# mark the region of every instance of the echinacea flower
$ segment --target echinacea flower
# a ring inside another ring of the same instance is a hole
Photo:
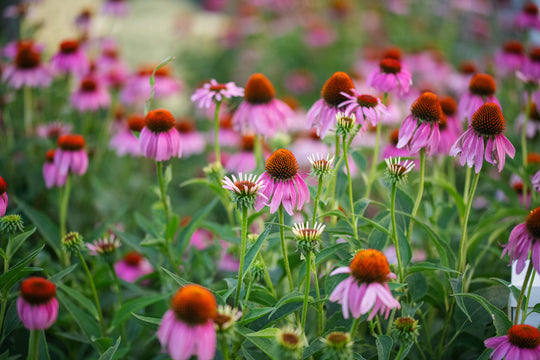
[[[259,197],[265,201],[269,200],[263,192],[266,185],[261,179],[260,177],[252,174],[249,175],[240,173],[237,178],[232,174],[232,178],[226,177],[222,180],[223,184],[223,188],[231,191],[235,205],[239,209],[246,207],[250,209],[252,208]]]
[[[523,66],[526,59],[524,48],[521,42],[514,40],[510,40],[505,43],[501,51],[495,55],[495,62],[498,72],[505,76],[509,75],[513,75],[517,70],[521,70]]]
[[[193,354],[200,360],[210,360],[214,358],[216,347],[216,331],[214,327],[214,319],[217,313],[217,306],[215,298],[211,292],[204,287],[194,284],[189,284],[180,289],[171,300],[171,308],[164,315],[157,332],[157,336],[161,344],[163,350],[167,352],[173,360],[188,360]]]
[[[526,127],[525,131],[527,138],[531,139],[536,137],[540,132],[540,112],[536,103],[532,101],[529,106],[529,113],[525,115],[525,112],[521,113],[517,118],[515,122],[515,128],[517,133],[521,133],[523,127],[526,122]]]
[[[391,310],[395,308],[400,309],[400,304],[392,295],[387,283],[391,279],[395,279],[396,275],[390,271],[388,261],[382,252],[373,249],[359,250],[351,262],[349,267],[340,267],[334,270],[330,275],[345,273],[349,273],[351,275],[336,286],[330,296],[330,301],[341,303],[344,318],[348,320],[350,312],[354,318],[359,318],[361,315],[369,313],[368,320],[370,320],[378,313],[387,318]]]
[[[466,163],[468,167],[472,168],[474,164],[476,173],[480,172],[483,162],[483,157],[490,163],[497,166],[500,173],[504,167],[506,154],[513,158],[515,154],[515,148],[503,134],[505,127],[505,120],[499,106],[494,103],[487,103],[483,105],[474,113],[466,131],[461,135],[451,149],[449,155],[455,157],[460,155],[460,162],[462,166]],[[484,140],[488,141],[484,147]]]
[[[367,121],[373,126],[376,126],[387,114],[386,108],[384,104],[382,104],[380,99],[371,95],[359,93],[356,89],[351,89],[352,95],[345,93],[341,94],[348,99],[340,104],[345,113],[354,113],[359,121],[363,124]]]
[[[3,215],[5,216],[0,217],[0,232],[5,234],[9,234],[22,233],[24,230],[24,223],[20,214],[15,214]]]
[[[84,175],[88,166],[88,156],[85,150],[85,140],[82,135],[68,134],[60,137],[57,142],[58,147],[55,152],[54,157],[54,164],[58,170],[58,176],[66,176],[69,172],[78,175]]]
[[[153,267],[145,257],[139,253],[135,251],[131,251],[124,256],[122,260],[118,261],[114,264],[114,269],[118,278],[122,279],[125,281],[133,283],[137,281],[141,277],[151,273],[154,271]]]
[[[20,320],[27,330],[44,330],[49,328],[56,320],[58,313],[59,304],[56,298],[56,288],[55,284],[48,280],[40,277],[30,277],[23,281],[20,288],[20,295],[17,300],[17,312]]]
[[[501,107],[500,103],[494,95],[496,91],[496,83],[490,75],[478,73],[473,76],[469,84],[469,91],[461,97],[458,107],[458,112],[463,119],[467,118],[470,122],[474,113],[485,103],[494,103]]]
[[[301,357],[303,348],[305,345],[304,335],[303,335],[301,330],[288,325],[282,329],[278,329],[276,333],[276,340],[277,350],[280,359],[297,359]]]
[[[130,10],[130,8],[129,4],[127,0],[106,0],[103,4],[102,10],[104,14],[106,14],[112,16],[122,17],[128,15]]]
[[[181,82],[172,76],[172,71],[170,67],[166,65],[156,70],[154,66],[149,66],[143,65],[133,75],[129,76],[120,94],[120,98],[123,103],[130,105],[136,105],[147,100],[150,96],[152,89],[149,80],[153,73],[155,82],[154,87],[154,98],[158,99],[170,96],[179,92],[183,86]]]
[[[211,79],[209,83],[205,83],[201,88],[197,89],[191,97],[191,101],[196,104],[200,108],[209,108],[219,102],[225,99],[228,99],[232,97],[240,97],[244,96],[244,89],[240,87],[236,86],[234,82],[229,82],[224,84],[218,83],[215,79]]]
[[[106,236],[97,240],[92,243],[86,243],[90,255],[94,256],[103,255],[109,255],[115,252],[117,248],[121,247],[121,242],[116,237],[113,233],[108,233]]]
[[[533,266],[538,273],[540,270],[540,206],[529,213],[524,223],[518,224],[512,231],[509,237],[508,244],[504,245],[504,250],[501,257],[508,253],[510,259],[510,263],[517,261],[516,266],[516,273],[519,274],[524,270],[530,251],[532,254],[531,258]]]
[[[518,72],[517,74],[520,79],[525,82],[526,87],[533,85],[532,88],[538,89],[538,83],[540,80],[540,47],[533,47],[529,52],[528,56],[525,61],[523,67],[521,74]]]
[[[532,176],[531,181],[533,188],[538,192],[540,192],[540,171],[538,171]]]
[[[392,58],[385,58],[379,62],[379,68],[369,74],[366,80],[367,84],[382,93],[396,93],[399,95],[403,95],[409,92],[410,87],[412,83],[411,74],[403,68],[400,61]]]
[[[315,127],[317,130],[317,134],[323,139],[329,129],[333,129],[339,108],[345,101],[350,100],[343,95],[345,94],[353,95],[352,91],[355,87],[349,75],[344,72],[336,72],[325,83],[321,91],[321,98],[314,103],[307,114],[306,128]]]
[[[420,327],[417,320],[409,316],[404,316],[396,319],[392,325],[392,333],[399,342],[403,344],[409,344],[415,342],[419,334],[419,329]]]
[[[328,154],[324,156],[318,153],[314,154],[311,154],[308,159],[312,167],[311,171],[314,176],[318,177],[327,175],[331,173],[333,169],[333,164],[335,156]]]
[[[295,208],[300,211],[305,203],[309,203],[310,197],[309,189],[303,179],[298,173],[298,164],[295,157],[289,150],[283,149],[278,149],[268,158],[265,164],[266,171],[261,175],[261,179],[265,185],[263,193],[268,200],[266,200],[262,197],[258,198],[255,204],[255,210],[260,211],[264,206],[269,205],[271,213],[275,213],[281,204],[291,217]]]
[[[413,161],[407,160],[401,164],[401,157],[394,158],[390,157],[385,159],[386,165],[387,163],[387,168],[385,173],[386,177],[391,184],[395,184],[402,183],[406,182],[408,173],[411,172],[415,165]]]
[[[515,22],[516,26],[520,29],[540,29],[540,25],[539,10],[537,4],[533,1],[527,1],[523,6],[521,10],[516,17]]]
[[[532,326],[524,324],[517,324],[508,329],[507,334],[502,336],[489,338],[484,341],[484,345],[488,348],[494,349],[490,357],[493,360],[501,360],[503,359],[510,360],[540,359],[540,331],[536,328]]]
[[[218,307],[216,316],[214,318],[214,325],[217,331],[221,333],[225,333],[229,331],[236,323],[240,319],[242,315],[241,311],[228,305],[220,305]]]
[[[115,151],[120,157],[128,154],[132,156],[137,157],[142,155],[141,149],[138,138],[133,133],[140,133],[145,125],[145,120],[144,116],[137,114],[132,114],[127,118],[127,123],[119,129],[117,133],[113,135],[108,146]]]
[[[438,149],[440,137],[439,123],[442,116],[442,110],[437,96],[430,92],[425,92],[412,104],[410,114],[404,120],[399,131],[399,140],[396,148],[402,148],[406,146],[409,151],[413,153],[417,152],[424,148],[429,155]]]
[[[141,131],[139,138],[141,149],[144,156],[151,158],[157,161],[163,161],[168,160],[174,156],[181,157],[181,145],[179,133],[174,126],[175,122],[173,115],[167,110],[163,109],[149,111],[145,118],[145,126]]]
[[[309,226],[309,221],[305,223],[298,223],[294,224],[291,230],[297,241],[297,249],[301,252],[302,256],[306,255],[312,252],[318,252],[319,249],[321,236],[326,226],[324,224],[315,222],[313,226]]]
[[[244,100],[240,105],[234,114],[232,120],[234,128],[243,133],[252,131],[260,135],[267,137],[273,137],[277,131],[287,131],[288,118],[294,114],[291,108],[282,101],[275,98],[275,90],[271,82],[262,74],[256,73],[249,78],[244,91]]]
[[[254,152],[255,138],[254,134],[247,134],[242,136],[241,140],[241,144],[240,151],[230,155],[230,156],[225,163],[225,169],[229,172],[250,172],[256,169],[256,160]]]
[[[4,216],[6,212],[8,203],[7,186],[7,184],[4,179],[0,176],[0,216]]]
[[[45,183],[46,188],[59,187],[63,186],[67,179],[67,174],[63,175],[60,175],[58,169],[54,163],[55,149],[51,149],[46,152],[45,161],[42,170],[42,172]]]
[[[100,109],[105,109],[110,106],[111,98],[105,86],[100,82],[99,78],[92,75],[88,75],[83,77],[76,91],[72,94],[70,99],[73,107],[80,112],[91,111],[96,111]]]
[[[392,157],[409,157],[416,156],[416,153],[410,153],[407,148],[396,148],[399,141],[399,129],[394,129],[390,134],[389,138],[389,142],[383,149],[381,153],[381,158],[386,159]],[[419,165],[419,160],[418,163]]]
[[[202,153],[205,149],[206,143],[204,136],[198,132],[193,121],[187,118],[185,119],[178,119],[175,124],[175,127],[179,133],[180,141],[182,145],[182,155],[185,157],[189,157],[189,156]]]
[[[48,87],[52,80],[52,76],[48,68],[45,67],[41,62],[41,53],[37,46],[31,41],[22,41],[17,44],[16,52],[13,64],[8,65],[2,72],[2,81],[7,82],[10,87],[17,89],[27,86],[33,88],[43,88]]]
[[[55,73],[64,75],[69,74],[77,76],[82,76],[88,73],[90,65],[87,55],[80,47],[79,41],[75,39],[69,39],[61,42],[57,53],[53,55],[50,61],[51,68]]]
[[[352,348],[353,342],[349,333],[336,331],[330,333],[324,338],[322,340],[325,345],[324,353],[329,355],[331,359],[351,359],[353,355],[352,352]]]
[[[59,137],[70,133],[72,129],[72,125],[63,123],[56,121],[54,121],[49,123],[38,125],[37,130],[37,135],[41,138],[50,139],[56,142]]]

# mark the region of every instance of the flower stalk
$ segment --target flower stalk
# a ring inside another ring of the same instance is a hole
[[[243,277],[244,263],[246,251],[247,238],[248,216],[248,209],[245,205],[242,209],[242,217],[241,240],[241,248],[240,261],[238,273],[238,277],[237,286],[234,304],[234,308],[238,308],[240,298],[240,294],[243,282]]]

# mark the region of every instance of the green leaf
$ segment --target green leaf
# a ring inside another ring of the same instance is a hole
[[[496,281],[509,288],[512,294],[516,301],[519,299],[520,291],[521,290],[514,285],[513,285],[509,282],[505,280],[498,278],[493,277],[491,279]]]
[[[274,310],[276,308],[272,307],[264,307],[260,308],[257,308],[251,309],[247,315],[239,322],[241,325],[245,325],[262,317],[268,314]]]
[[[135,318],[143,325],[155,329],[159,326],[161,322],[161,318],[157,318],[140,315],[132,312],[131,315]],[[151,324],[150,325],[150,326],[147,325]]]
[[[176,283],[182,287],[191,283],[191,282],[188,281],[178,276],[178,275],[163,267],[161,267],[162,270],[173,279]]]
[[[171,295],[167,294],[153,294],[149,295],[135,298],[124,302],[120,308],[115,313],[111,325],[111,330],[115,328],[124,321],[131,316],[131,313],[162,300],[166,299]]]
[[[453,199],[459,213],[460,219],[462,219],[465,213],[465,205],[464,201],[462,197],[452,185],[443,179],[427,178],[424,183],[430,183],[439,187],[444,188],[447,192]]]
[[[462,284],[463,275],[461,275],[457,278],[449,278],[449,281],[453,291],[454,295],[456,295],[460,293],[462,293],[463,289],[463,282]],[[473,321],[472,320],[466,308],[462,298],[460,297],[456,297],[456,302],[458,306],[463,312],[466,316],[471,323]]]
[[[247,334],[246,333],[246,337],[258,337],[269,338],[274,339],[278,330],[277,328],[268,328],[255,332]]]
[[[56,224],[45,214],[34,209],[19,199],[15,197],[15,201],[21,210],[30,220],[38,229],[45,241],[54,251],[57,257],[60,258],[63,256],[60,247],[60,241],[59,236],[60,231]]]
[[[57,286],[65,292],[69,297],[80,305],[90,313],[94,318],[98,319],[98,313],[94,303],[78,290],[73,289],[68,286],[64,284],[58,284]]]
[[[0,276],[0,290],[8,292],[12,288],[14,284],[30,272],[39,271],[43,269],[39,268],[26,268],[27,265],[34,260],[34,259],[43,249],[45,245],[43,245],[32,252],[24,258],[11,268],[5,273]]]
[[[170,219],[167,225],[166,230],[166,238],[170,239],[174,239],[177,230],[179,226],[179,219],[178,215],[174,214],[173,214]]]
[[[260,234],[256,241],[248,250],[245,257],[244,264],[244,274],[247,274],[249,269],[268,235],[272,227],[272,223],[276,220],[274,217],[266,227],[264,231]]]
[[[155,67],[151,76],[150,77],[149,82],[151,87],[151,91],[149,99],[146,100],[145,105],[145,115],[149,112],[150,105],[153,100],[155,89],[154,84],[155,86],[155,75],[158,70],[174,59],[174,57],[169,56],[162,61]]]
[[[468,293],[455,293],[454,296],[458,297],[468,297],[476,300],[479,304],[483,306],[486,311],[490,314],[493,320],[496,330],[497,335],[500,336],[507,334],[508,329],[512,326],[512,322],[510,320],[503,311],[496,307],[480,295]]]
[[[313,341],[308,347],[304,349],[303,354],[303,359],[306,359],[312,356],[323,349],[326,348],[325,344],[321,341]]]
[[[343,249],[349,249],[349,244],[347,243],[339,243],[326,248],[325,248],[318,253],[316,255],[316,261],[315,261],[317,265],[324,261],[326,261],[326,259],[339,251]]]
[[[76,263],[65,269],[64,269],[57,273],[51,276],[49,279],[51,282],[56,283],[60,281],[66,276],[72,272],[76,267],[77,269],[78,264]]]
[[[36,231],[36,227],[35,227],[30,230],[22,233],[16,236],[10,240],[11,244],[12,244],[12,248],[10,252],[10,256],[13,256],[26,240]]]
[[[67,310],[73,319],[81,329],[87,338],[89,343],[96,347],[97,347],[93,340],[101,336],[101,333],[99,325],[96,319],[88,313],[80,309],[79,307],[72,303],[62,289],[58,289],[57,294],[57,298],[63,308]]]
[[[276,347],[274,346],[275,340],[269,337],[269,332],[264,330],[272,330],[268,329],[263,330],[262,335],[264,336],[256,336],[258,335],[251,336],[251,334],[257,334],[249,329],[238,325],[235,329],[241,336],[246,338],[250,342],[261,350],[272,359],[279,359],[280,357],[276,350]],[[277,331],[277,329],[273,329],[272,331]]]
[[[113,346],[109,347],[99,358],[98,360],[112,360],[121,342],[121,337],[118,337],[118,338]]]
[[[540,303],[537,303],[534,307],[532,311],[538,313],[540,313]]]
[[[431,271],[441,271],[452,274],[459,274],[459,272],[455,270],[441,265],[435,264],[428,262],[420,262],[422,263],[417,263],[409,267],[408,271],[406,272],[410,275],[416,272]]]
[[[297,291],[293,291],[288,293],[280,299],[279,300],[276,304],[273,311],[269,314],[270,318],[278,309],[287,304],[295,302],[303,302],[304,296],[305,295]]]
[[[376,340],[376,344],[378,356],[378,360],[387,360],[391,357],[390,356],[393,346],[393,341],[391,337],[386,335],[380,335],[382,336],[377,336]]]
[[[395,360],[401,360],[406,358],[406,357],[413,345],[413,343],[409,343],[406,347],[404,351],[402,353],[400,357]]]

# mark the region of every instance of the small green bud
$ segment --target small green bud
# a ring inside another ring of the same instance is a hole
[[[11,234],[24,231],[24,224],[22,219],[20,215],[18,214],[10,214],[4,216],[0,218],[0,229],[2,233],[11,233]]]

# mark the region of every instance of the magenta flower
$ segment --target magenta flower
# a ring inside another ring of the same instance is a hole
[[[317,134],[323,139],[329,129],[333,129],[336,121],[336,116],[342,103],[350,99],[344,96],[343,93],[353,95],[352,89],[355,88],[354,84],[348,74],[341,72],[336,72],[325,83],[321,91],[321,99],[317,100],[310,109],[307,114],[307,119],[306,128],[314,127],[317,128]]]
[[[514,75],[517,70],[522,70],[524,64],[527,58],[522,44],[518,41],[512,40],[505,43],[502,50],[495,55],[495,61],[497,72],[502,74],[506,76],[510,75]]]
[[[7,186],[7,184],[4,179],[0,176],[0,217],[4,216],[6,212],[8,203]]]
[[[232,120],[234,128],[243,133],[252,132],[268,137],[273,137],[277,131],[287,131],[287,119],[293,115],[292,109],[282,101],[275,98],[275,90],[271,82],[261,73],[251,75],[246,85],[244,93],[244,100],[240,105],[234,114]]]
[[[117,239],[114,233],[110,232],[104,237],[97,240],[92,243],[86,243],[90,255],[94,256],[111,254],[118,248],[121,246],[121,242]]]
[[[216,331],[214,327],[214,319],[217,313],[217,306],[215,298],[211,292],[205,288],[195,284],[189,284],[180,289],[171,300],[171,308],[165,312],[157,332],[157,336],[161,344],[163,350],[167,352],[173,360],[188,360],[192,355],[196,356],[199,360],[210,360],[214,358],[216,347]]]
[[[90,75],[86,75],[81,81],[78,88],[71,96],[71,103],[74,108],[80,112],[89,111],[96,111],[100,109],[107,109],[110,105],[111,99],[107,90],[100,82],[97,77]]]
[[[254,210],[258,211],[267,205],[270,207],[270,212],[274,214],[281,204],[291,217],[295,208],[300,211],[305,203],[309,203],[310,197],[309,189],[302,178],[298,173],[298,164],[295,157],[289,150],[283,149],[278,149],[268,158],[265,164],[266,170],[260,178],[265,185],[263,192],[264,197],[259,196],[256,201]],[[264,196],[269,200],[265,201]]]
[[[129,4],[127,0],[106,0],[103,5],[102,10],[103,13],[112,16],[123,17],[129,14],[130,10]]]
[[[174,156],[181,156],[181,144],[178,132],[174,126],[175,120],[172,114],[168,111],[163,109],[149,111],[145,118],[145,126],[141,131],[139,139],[142,152],[145,157],[152,158],[157,161],[163,161],[168,160]]]
[[[241,146],[240,151],[230,155],[225,164],[225,169],[230,173],[234,172],[238,172],[242,173],[254,171],[256,167],[256,161],[254,153],[254,148],[255,136],[252,134],[248,134],[243,136],[242,137]]]
[[[516,273],[521,273],[524,269],[531,250],[532,254],[531,259],[533,265],[537,272],[540,271],[540,206],[530,212],[524,223],[517,225],[511,232],[508,243],[504,246],[504,250],[501,257],[508,253],[510,259],[510,263],[517,261],[516,268]]]
[[[140,277],[147,275],[153,272],[154,270],[148,260],[140,254],[135,251],[132,251],[125,255],[123,259],[115,263],[114,268],[118,278],[122,279],[125,281],[132,283],[136,282]]]
[[[48,87],[52,80],[52,76],[48,68],[44,67],[41,63],[41,53],[37,46],[31,41],[22,41],[17,43],[17,50],[13,64],[7,66],[2,73],[2,81],[7,82],[9,86],[18,89],[26,86],[34,88],[43,88]]]
[[[528,56],[525,61],[523,67],[522,71],[523,75],[517,75],[525,82],[533,82],[537,83],[540,79],[540,47],[533,47],[529,52]]]
[[[516,16],[515,21],[516,26],[521,29],[535,29],[540,30],[540,24],[539,11],[538,7],[534,1],[529,1],[524,4],[520,13]]]
[[[399,140],[396,148],[402,148],[406,146],[410,153],[418,152],[422,149],[425,149],[428,154],[435,152],[438,148],[440,139],[439,123],[443,114],[439,101],[436,95],[430,92],[425,92],[411,105],[411,113],[405,119],[399,130]]]
[[[215,79],[211,79],[209,83],[205,83],[202,88],[197,89],[191,97],[191,101],[195,103],[199,108],[209,108],[213,105],[225,99],[233,97],[240,97],[244,96],[244,89],[235,85],[234,82],[230,82],[223,84],[218,83]]]
[[[88,157],[86,151],[84,150],[85,146],[85,141],[83,136],[70,134],[71,135],[64,135],[59,138],[57,143],[58,147],[54,155],[54,164],[58,170],[58,176],[65,176],[69,173],[73,173],[78,175],[82,175],[86,172],[88,165]]]
[[[63,175],[60,175],[58,169],[54,163],[55,151],[54,149],[51,149],[46,152],[46,158],[42,170],[43,177],[45,182],[46,188],[58,187],[62,187],[66,182],[67,178],[67,174]]]
[[[533,187],[535,191],[540,192],[540,171],[538,171],[532,176],[531,181]]]
[[[379,69],[369,74],[366,80],[368,85],[374,88],[381,93],[396,93],[400,95],[403,95],[409,92],[410,87],[412,83],[411,74],[402,68],[400,61],[392,58],[384,58],[379,64]]]
[[[359,318],[361,315],[369,313],[368,320],[371,320],[378,313],[387,318],[391,310],[395,308],[400,309],[400,304],[392,295],[387,283],[391,279],[396,279],[395,274],[391,273],[387,259],[383,253],[377,250],[371,249],[359,251],[351,262],[349,267],[340,267],[334,270],[330,275],[345,273],[349,273],[350,276],[337,285],[331,294],[329,300],[333,302],[337,302],[341,304],[344,318],[349,319],[349,310],[354,318]]]
[[[540,358],[540,331],[536,328],[532,326],[524,324],[519,324],[511,326],[506,335],[498,337],[493,337],[485,340],[484,345],[488,348],[495,349],[491,354],[490,358],[494,360],[502,360],[503,358],[507,360],[522,360],[529,359],[531,360]]]
[[[396,148],[399,140],[399,129],[394,129],[390,134],[389,138],[389,142],[383,149],[381,153],[381,158],[386,159],[392,157],[412,157],[418,155],[415,153],[410,153],[407,148]],[[415,163],[418,168],[419,165],[419,160],[416,160]]]
[[[40,277],[30,277],[22,282],[20,290],[20,295],[17,300],[17,312],[20,320],[25,327],[29,330],[44,330],[49,328],[56,320],[58,313],[59,304],[56,298],[56,286],[50,281]]]
[[[233,174],[232,178],[226,177],[222,180],[223,184],[222,187],[230,191],[235,205],[239,209],[246,207],[252,209],[256,201],[260,198],[265,201],[268,201],[268,197],[263,193],[266,185],[259,176],[251,175],[240,173],[237,179]]]
[[[449,155],[455,157],[461,154],[460,161],[462,167],[466,163],[469,168],[475,167],[476,174],[481,170],[484,156],[489,163],[497,166],[500,173],[504,167],[506,154],[513,158],[515,154],[515,148],[503,134],[505,127],[505,120],[499,106],[494,103],[486,103],[477,110],[472,117],[467,130],[460,136],[451,149]],[[484,140],[488,140],[486,146],[484,146]]]
[[[120,98],[123,103],[130,105],[136,105],[147,100],[150,96],[152,89],[150,85],[149,80],[154,71],[154,66],[141,66],[137,72],[128,78],[125,85],[120,94]],[[179,92],[183,86],[181,82],[173,77],[171,69],[167,65],[157,69],[154,75],[155,82],[154,89],[154,99],[161,99],[173,95]]]
[[[85,52],[80,49],[79,40],[71,39],[60,42],[59,51],[50,59],[51,68],[55,73],[62,74],[69,74],[77,76],[82,76],[88,73],[90,66],[88,58]]]
[[[385,105],[381,103],[380,99],[373,96],[357,92],[356,89],[351,89],[352,95],[345,93],[341,94],[348,99],[340,104],[339,107],[344,109],[344,112],[349,114],[354,113],[359,121],[363,124],[367,121],[373,126],[376,126],[387,114]]]
[[[496,90],[496,85],[492,77],[486,74],[475,74],[470,81],[469,86],[469,91],[461,97],[458,107],[459,115],[463,118],[467,118],[470,122],[473,115],[484,103],[494,103],[501,107],[499,102],[494,95]]]
[[[206,141],[203,135],[196,131],[196,128],[194,124],[191,120],[185,119],[187,120],[180,120],[176,122],[175,126],[179,134],[180,139],[182,146],[182,152],[183,156],[188,157],[192,155],[198,154],[202,153],[205,149],[206,145]]]
[[[146,124],[143,116],[136,114],[134,114],[127,118],[127,124],[121,127],[111,139],[109,145],[110,148],[116,151],[119,156],[123,156],[127,154],[136,157],[141,156],[142,154],[138,138],[134,135],[134,131],[139,134]]]
[[[72,124],[66,124],[56,121],[54,121],[49,123],[38,125],[37,131],[37,135],[41,138],[46,139],[51,139],[55,141],[61,136],[65,135],[70,133],[72,129]]]

